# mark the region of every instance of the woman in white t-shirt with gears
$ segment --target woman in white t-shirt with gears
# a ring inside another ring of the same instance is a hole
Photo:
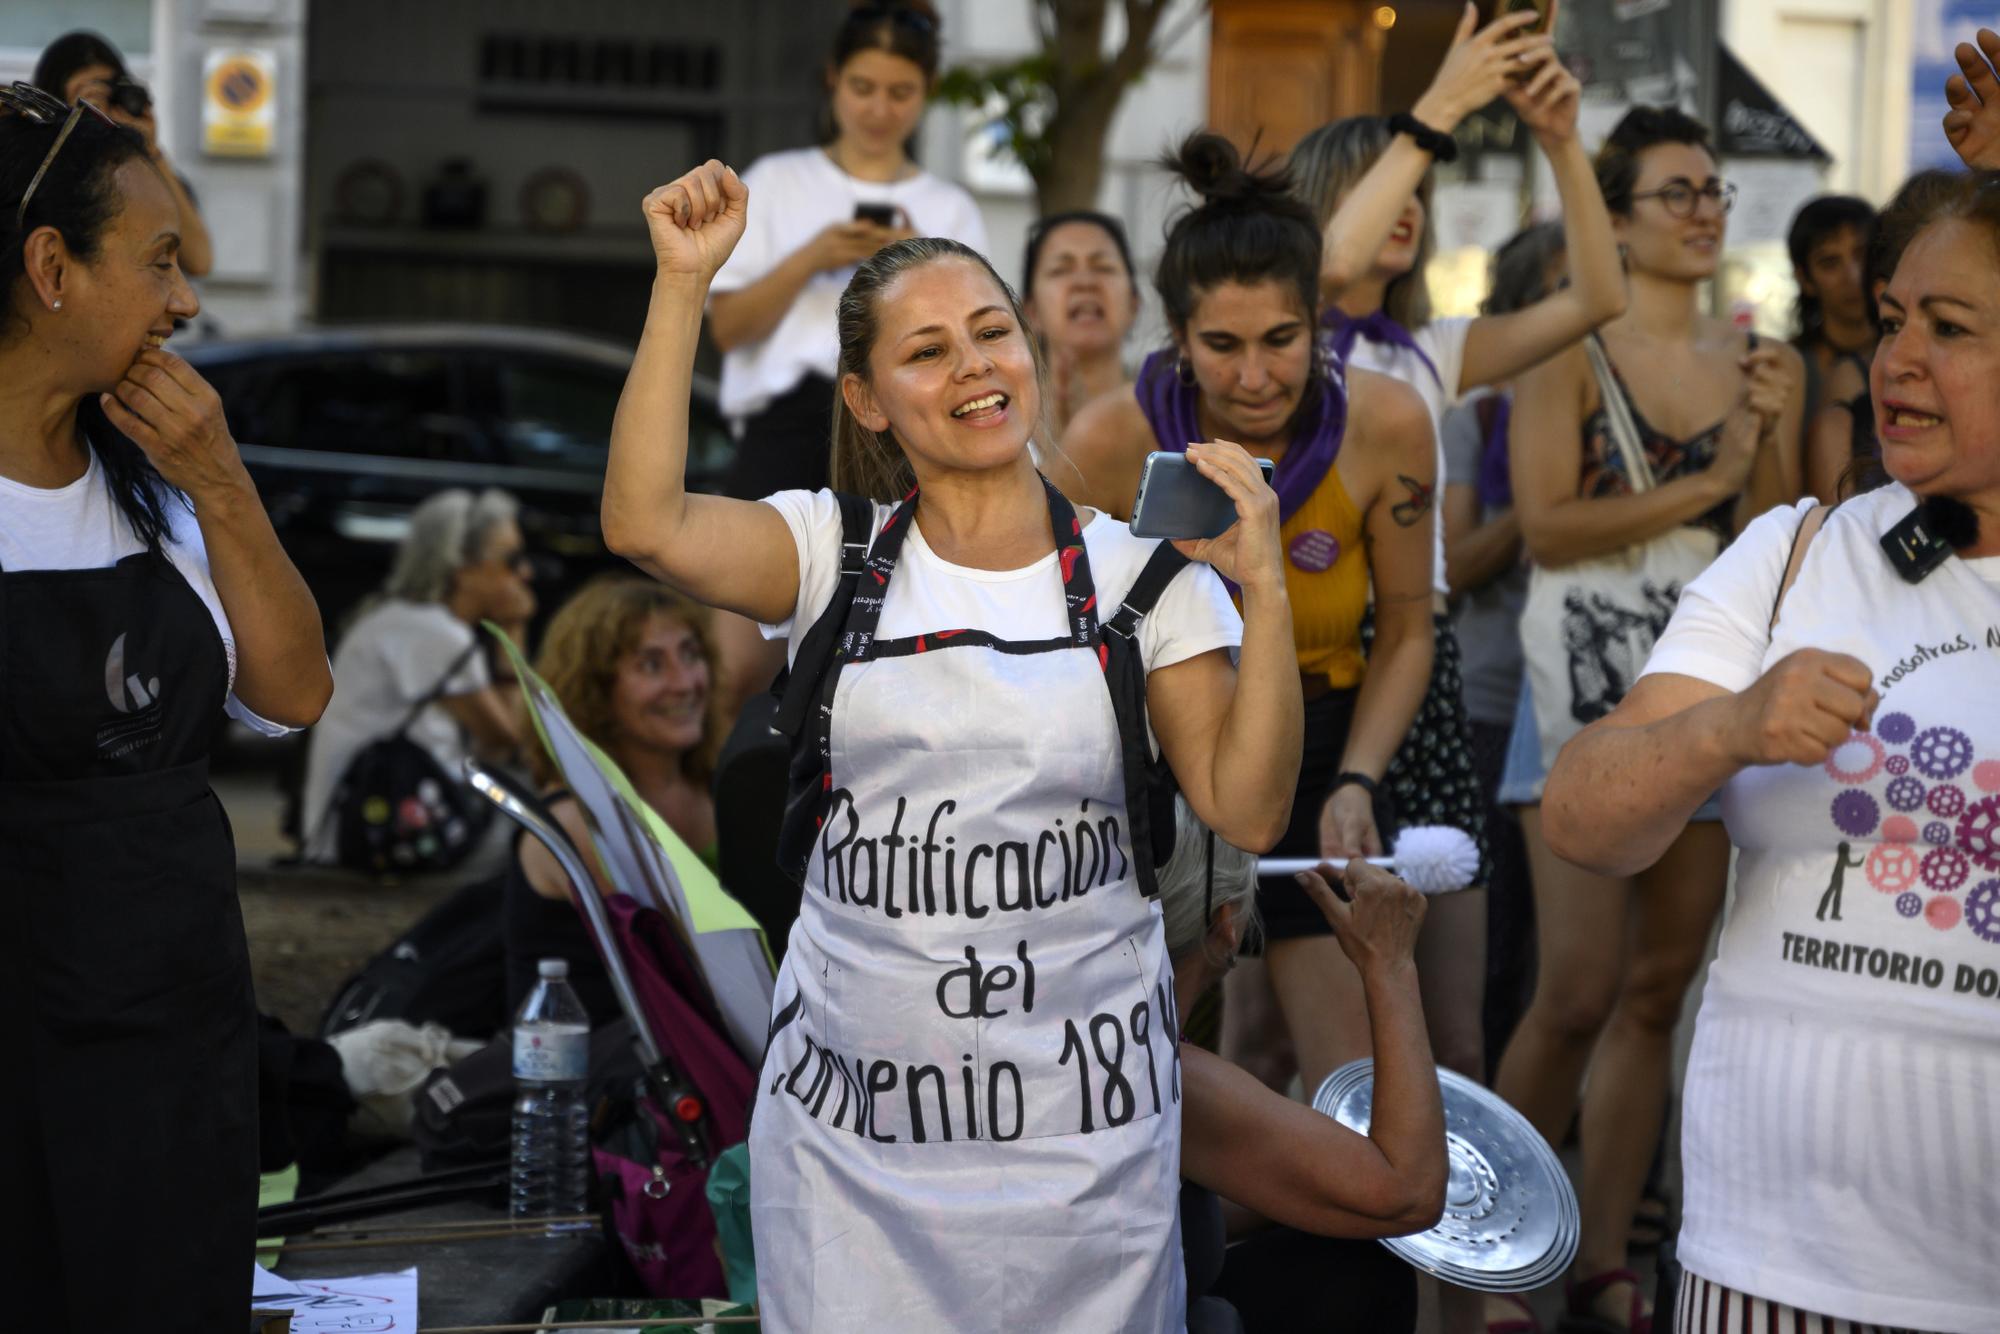
[[[724,353],[719,403],[737,436],[737,452],[721,489],[735,499],[754,500],[781,490],[822,488],[828,481],[828,437],[837,376],[836,303],[856,264],[893,240],[916,235],[950,237],[983,253],[988,245],[982,217],[968,192],[921,169],[908,154],[938,72],[940,39],[935,10],[918,0],[858,4],[839,24],[826,67],[829,139],[820,145],[772,153],[753,162],[742,178],[760,201],[741,242],[711,283],[708,332]],[[730,719],[743,699],[768,685],[782,659],[745,619],[725,615],[717,618],[721,706]]]
[[[1153,865],[1143,830],[1151,803],[1127,802],[1149,747],[1141,708],[1191,807],[1228,842],[1266,849],[1286,828],[1303,720],[1278,535],[1278,503],[1246,450],[1222,443],[1193,445],[1194,465],[1234,500],[1240,521],[1220,538],[1181,546],[1197,565],[1176,571],[1136,627],[1120,606],[1160,550],[1101,513],[1079,513],[1035,470],[1028,443],[1043,421],[1043,371],[1018,301],[977,253],[946,239],[902,240],[861,265],[839,304],[842,383],[835,428],[833,480],[872,501],[871,540],[803,752],[822,768],[800,791],[806,837],[801,910],[781,972],[750,1148],[761,1313],[769,1329],[1176,1329],[1184,1312],[1177,1204],[1180,1111],[1177,1031],[1160,912],[1140,891]],[[654,193],[645,206],[659,261],[649,318],[615,421],[603,513],[606,542],[683,592],[757,620],[796,652],[838,587],[845,527],[833,493],[788,491],[760,503],[685,493],[687,404],[701,301],[744,228],[750,198],[732,172],[712,162]],[[1240,618],[1217,573],[1241,587]]]
[[[1643,675],[1613,712],[1565,747],[1548,777],[1541,810],[1554,852],[1604,875],[1629,876],[1654,862],[1718,786],[1730,838],[1740,850],[1736,889],[1698,1017],[1684,1090],[1683,1329],[1899,1327],[1967,1334],[1993,1329],[2000,1298],[1993,1243],[2000,1230],[1995,1110],[2000,1108],[2000,683],[2000,285],[2000,175],[1927,173],[1908,184],[1880,221],[1890,263],[1870,386],[1889,484],[1824,511],[1806,503],[1764,514],[1686,590]],[[1898,536],[1920,501],[1934,544]]]

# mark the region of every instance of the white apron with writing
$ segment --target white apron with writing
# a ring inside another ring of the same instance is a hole
[[[832,795],[774,997],[773,1028],[750,1133],[753,1216],[763,1323],[771,1331],[1157,1331],[1183,1328],[1185,1296],[1177,1211],[1180,1125],[1177,1031],[1160,912],[1133,884],[1117,726],[1097,653],[1068,644],[1040,650],[944,633],[844,667],[833,700],[829,753]]]
[[[1763,658],[1765,670],[1801,647],[1851,654],[1870,665],[1881,700],[1870,732],[1857,733],[1822,765],[1746,769],[1723,789],[1723,812],[1741,853],[1735,892],[1703,998],[1685,1086],[1686,1209],[1679,1255],[1689,1270],[1743,1292],[1854,1320],[1930,1330],[1990,1330],[2000,1296],[2000,928],[2000,560],[1948,561],[1916,587],[1901,581],[1883,555],[1878,538],[1915,503],[1894,486],[1842,504],[1813,539]]]

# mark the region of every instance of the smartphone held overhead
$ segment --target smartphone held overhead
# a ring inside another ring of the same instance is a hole
[[[1223,535],[1238,519],[1235,503],[1219,485],[1202,476],[1191,460],[1183,453],[1156,451],[1147,456],[1129,524],[1130,531],[1137,537],[1179,540],[1211,539]],[[1275,465],[1270,459],[1258,458],[1266,486],[1270,484]]]

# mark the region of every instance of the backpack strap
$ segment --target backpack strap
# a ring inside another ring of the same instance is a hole
[[[1190,561],[1169,543],[1160,541],[1112,618],[1104,626],[1102,661],[1120,743],[1124,788],[1135,874],[1142,893],[1149,898],[1159,895],[1157,869],[1171,859],[1175,842],[1174,798],[1178,783],[1163,756],[1155,756],[1149,739],[1144,666],[1137,639],[1139,628],[1170,582]]]
[[[871,542],[874,512],[872,503],[864,497],[835,492],[842,523],[839,575],[827,604],[804,637],[793,662],[773,686],[780,701],[772,727],[787,736],[796,737],[817,693],[816,687],[826,671]]]
[[[859,499],[854,510],[843,503],[843,574],[825,610],[809,632],[809,640],[825,632],[825,642],[813,646],[814,658],[808,662],[803,641],[774,726],[790,740],[787,794],[776,853],[779,866],[794,882],[803,885],[806,864],[831,801],[831,739],[832,709],[843,664],[868,656],[903,540],[913,526],[917,492],[913,491],[891,515],[873,541],[854,542],[855,534],[866,534],[872,522],[872,505]],[[856,545],[863,547],[862,559],[853,576],[844,572]]]
[[[1812,508],[1802,519],[1795,533],[1786,564],[1767,624],[1767,635],[1774,629],[1785,597],[1798,577],[1809,545],[1828,517],[1838,505]]]
[[[402,737],[414,723],[423,710],[442,696],[446,687],[480,647],[479,632],[475,630],[472,640],[452,661],[430,690],[413,704],[390,736]]]

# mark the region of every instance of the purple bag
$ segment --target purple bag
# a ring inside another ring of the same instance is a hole
[[[706,1197],[706,1180],[714,1155],[746,1138],[749,1110],[755,1087],[755,1074],[726,1037],[718,1010],[672,923],[660,913],[622,894],[605,900],[617,948],[625,964],[646,1023],[662,1053],[682,1079],[685,1090],[670,1107],[661,1107],[654,1087],[642,1084],[627,1120],[593,1147],[594,1166],[608,1199],[613,1227],[649,1295],[688,1298],[727,1296],[727,1287],[717,1244],[716,1225]],[[699,1160],[689,1154],[678,1121],[699,1126],[708,1156]]]

